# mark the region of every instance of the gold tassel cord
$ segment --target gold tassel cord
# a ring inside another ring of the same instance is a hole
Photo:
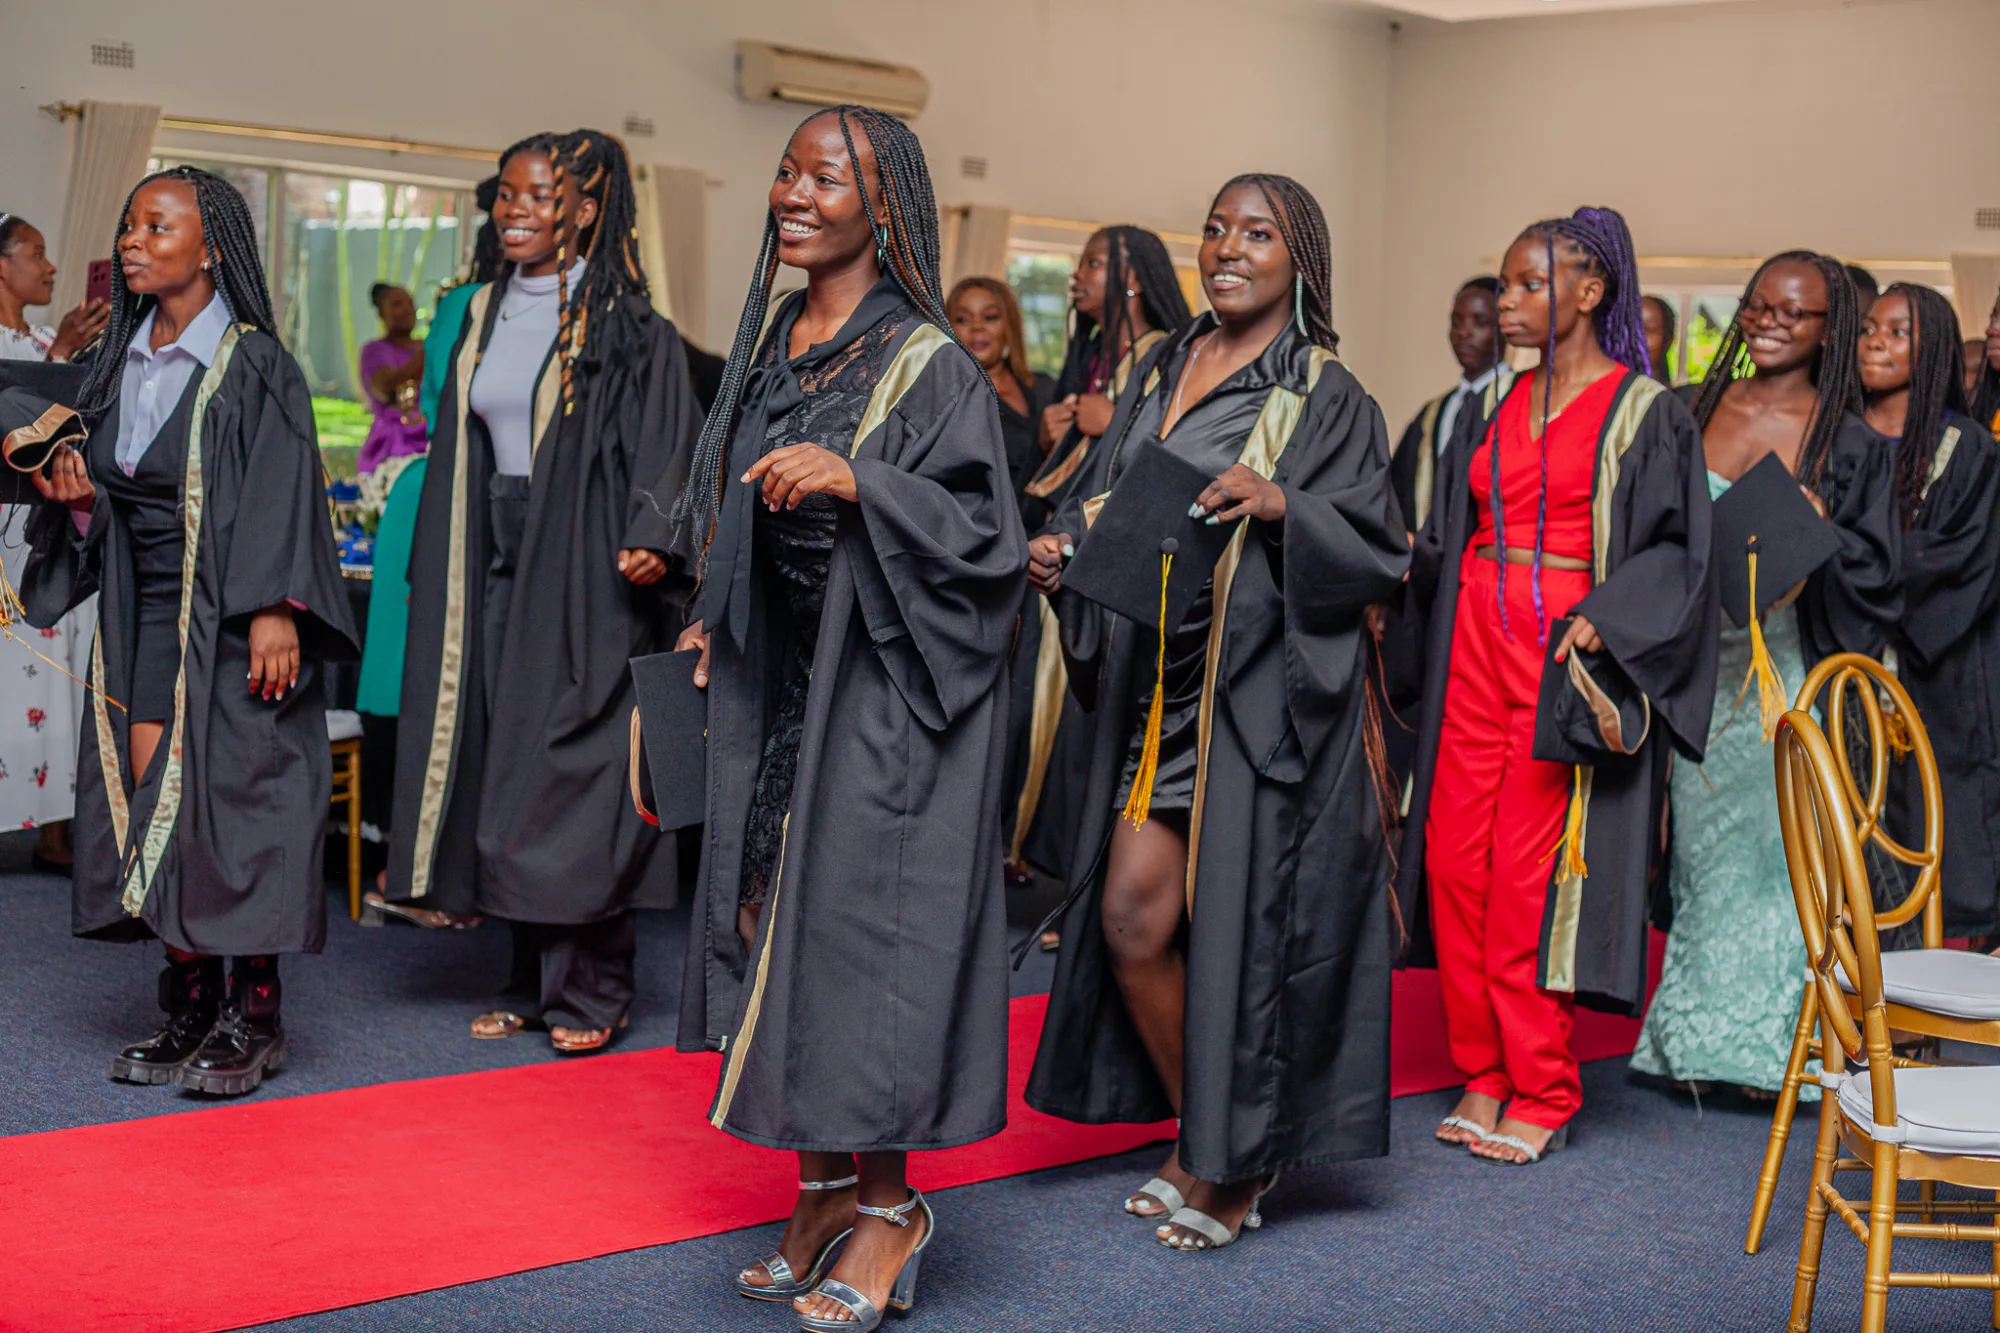
[[[1168,582],[1173,556],[1171,552],[1162,554],[1158,624],[1158,647],[1156,657],[1156,682],[1149,710],[1140,757],[1124,813],[1135,829],[1142,827],[1149,816],[1151,796],[1157,769],[1163,721],[1164,697],[1164,671]]]
[[[1763,734],[1766,744],[1774,740],[1778,723],[1786,709],[1788,697],[1784,683],[1766,643],[1760,618],[1757,613],[1757,553],[1753,547],[1748,553],[1749,625],[1751,661],[1742,690],[1747,691],[1752,678],[1757,683]]]
[[[14,642],[42,661],[87,690],[91,688],[88,682],[42,652],[17,632],[16,627],[26,623],[24,606],[15,588],[5,574],[4,570],[0,570],[0,637]],[[104,702],[125,712],[124,705],[106,695]]]
[[[1564,833],[1551,854],[1561,854],[1556,877],[1559,881],[1586,879],[1589,872],[1584,858],[1583,845],[1585,806],[1583,795],[1584,785],[1584,771],[1580,765],[1573,769],[1572,790],[1566,813]]]

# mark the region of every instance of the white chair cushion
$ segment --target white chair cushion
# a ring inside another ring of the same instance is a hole
[[[362,736],[362,724],[358,712],[351,710],[331,709],[326,712],[326,720],[329,743],[357,739]]]
[[[1881,956],[1884,995],[1888,1002],[1969,1020],[2000,1020],[2000,957],[1965,950],[1921,949],[1884,952]],[[1851,994],[1856,990],[1837,963],[1835,976],[1841,988]]]
[[[1929,1153],[2000,1157],[2000,1066],[1907,1068],[1894,1070],[1900,1142],[1910,1148]],[[1838,1105],[1849,1120],[1873,1129],[1872,1094],[1866,1069],[1847,1074],[1838,1091]],[[1884,1134],[1877,1137],[1891,1142],[1891,1136]]]

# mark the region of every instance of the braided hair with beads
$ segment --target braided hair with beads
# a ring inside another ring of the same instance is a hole
[[[800,126],[830,115],[837,118],[853,169],[864,213],[877,243],[877,262],[921,316],[957,343],[948,313],[942,281],[938,215],[928,165],[919,139],[907,125],[880,110],[849,104],[813,112]],[[713,404],[695,448],[689,481],[671,512],[693,551],[706,551],[722,495],[724,460],[750,365],[763,333],[773,280],[778,266],[778,234],[776,214],[767,208],[763,235],[748,294]],[[857,127],[873,149],[882,207],[880,215],[863,181],[854,134]]]
[[[1782,262],[1808,265],[1820,273],[1827,293],[1823,341],[1813,360],[1810,375],[1818,396],[1796,459],[1795,476],[1804,485],[1817,491],[1845,414],[1862,412],[1863,396],[1857,368],[1858,331],[1861,315],[1857,291],[1840,262],[1817,252],[1793,249],[1768,258],[1750,278],[1739,301],[1738,313],[1725,333],[1693,405],[1693,416],[1704,431],[1731,382],[1750,376],[1754,370],[1747,349],[1742,314],[1768,270]]]
[[[559,315],[557,341],[564,415],[574,408],[573,367],[587,346],[600,353],[609,346],[638,348],[644,336],[645,313],[622,298],[650,294],[639,254],[636,201],[627,154],[619,139],[597,130],[581,129],[562,135],[542,133],[515,143],[500,156],[501,169],[516,154],[535,153],[549,159],[553,175]],[[585,198],[596,204],[596,217],[587,225],[570,228]],[[578,258],[585,261],[584,273],[572,292],[568,272]],[[502,290],[514,274],[512,264],[504,266],[498,281]]]
[[[1151,327],[1173,335],[1193,319],[1165,244],[1155,233],[1140,227],[1121,224],[1100,229],[1107,240],[1103,320],[1077,313],[1057,383],[1056,398],[1090,392],[1091,361],[1101,352],[1108,384],[1121,353],[1134,339],[1135,330],[1125,293],[1136,279],[1141,312]]]
[[[1949,410],[1969,414],[1963,378],[1962,339],[1956,312],[1950,301],[1930,286],[1897,282],[1885,289],[1882,295],[1901,294],[1908,303],[1910,325],[1910,375],[1904,428],[1896,451],[1895,480],[1899,512],[1905,531],[1914,527],[1921,515],[1927,483]]]
[[[147,186],[162,179],[186,184],[194,194],[203,231],[203,242],[212,279],[231,321],[274,334],[276,327],[258,242],[249,209],[241,194],[223,178],[193,166],[178,166],[146,176],[131,190],[119,215],[118,232],[121,236],[135,196]],[[111,265],[110,318],[98,344],[103,349],[124,349],[153,304],[153,298],[129,291],[121,264]],[[102,414],[117,401],[122,385],[125,358],[120,354],[96,355],[79,396],[78,410],[87,415]]]
[[[1246,173],[1228,180],[1217,193],[1216,202],[1231,189],[1245,185],[1257,187],[1264,194],[1280,234],[1292,258],[1298,277],[1295,317],[1308,341],[1329,351],[1337,351],[1338,335],[1331,323],[1332,262],[1330,233],[1322,208],[1312,194],[1292,177],[1267,173]]]

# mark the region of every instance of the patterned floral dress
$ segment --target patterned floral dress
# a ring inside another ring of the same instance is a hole
[[[1631,1066],[1642,1073],[1774,1091],[1781,1087],[1804,983],[1805,952],[1785,861],[1769,744],[1764,740],[1754,687],[1738,699],[1751,662],[1749,632],[1724,622],[1719,648],[1716,699],[1705,761],[1697,766],[1676,755],[1671,776],[1672,832],[1667,875],[1674,912],[1661,981],[1646,1016]],[[1788,605],[1765,613],[1763,635],[1788,695],[1802,684],[1807,671],[1795,609]],[[1710,494],[1717,499],[1731,484],[1710,472]],[[1808,1082],[1801,1097],[1816,1099],[1818,1087]]]

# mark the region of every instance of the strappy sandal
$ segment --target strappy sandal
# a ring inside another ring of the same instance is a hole
[[[858,1213],[883,1219],[898,1227],[909,1227],[909,1213],[920,1210],[925,1220],[925,1233],[893,1281],[886,1303],[889,1308],[906,1311],[913,1307],[922,1254],[937,1232],[933,1212],[920,1193],[912,1187],[907,1202],[891,1208],[880,1208],[856,1204]],[[815,1293],[830,1299],[854,1317],[850,1321],[799,1314],[800,1327],[808,1333],[871,1333],[881,1325],[885,1312],[860,1292],[840,1281],[828,1277],[816,1285]]]
[[[1483,1154],[1472,1154],[1492,1164],[1507,1166],[1523,1166],[1537,1164],[1547,1155],[1561,1150],[1567,1146],[1570,1126],[1566,1125],[1553,1132],[1541,1149],[1536,1149],[1518,1136],[1496,1132],[1487,1136],[1486,1142],[1516,1149],[1526,1154],[1526,1161],[1515,1161],[1509,1158],[1488,1156]]]
[[[1170,1216],[1185,1205],[1185,1196],[1173,1184],[1157,1174],[1124,1200],[1124,1212],[1148,1220]],[[1133,1205],[1140,1200],[1149,1199],[1160,1204],[1164,1211],[1159,1213],[1143,1212]]]
[[[1270,1180],[1253,1196],[1250,1208],[1238,1229],[1233,1232],[1217,1219],[1199,1210],[1184,1206],[1175,1210],[1166,1223],[1156,1229],[1156,1236],[1164,1247],[1181,1251],[1197,1251],[1223,1248],[1235,1242],[1243,1231],[1260,1229],[1263,1224],[1260,1208],[1262,1200],[1277,1183],[1278,1176],[1275,1172]],[[1197,1233],[1194,1239],[1176,1238],[1173,1233],[1176,1227]]]
[[[1477,1141],[1490,1141],[1496,1131],[1488,1129],[1465,1117],[1453,1114],[1445,1117],[1439,1122],[1439,1129],[1453,1128],[1462,1129],[1474,1135]],[[1467,1141],[1444,1138],[1441,1134],[1434,1134],[1435,1141],[1448,1148],[1464,1149],[1469,1150],[1470,1145]]]
[[[471,1025],[470,1035],[476,1040],[498,1040],[512,1037],[527,1027],[529,1021],[520,1015],[506,1011],[490,1011],[475,1018]]]
[[[589,1054],[603,1049],[610,1044],[615,1031],[621,1031],[629,1026],[629,1014],[620,1018],[615,1028],[593,1029],[564,1028],[564,1030],[576,1035],[566,1038],[558,1036],[555,1025],[551,1027],[551,1046],[557,1054]]]
[[[853,1233],[850,1227],[826,1241],[816,1253],[808,1270],[802,1277],[795,1276],[789,1264],[780,1251],[774,1250],[738,1273],[737,1287],[740,1295],[753,1299],[771,1301],[787,1301],[807,1293],[818,1284],[831,1260],[834,1250]],[[837,1191],[858,1185],[858,1174],[831,1181],[799,1181],[798,1187],[801,1192]],[[751,1272],[760,1263],[770,1278],[769,1283],[757,1284],[750,1281]]]
[[[476,914],[462,914],[411,906],[385,899],[379,891],[370,890],[362,896],[363,905],[379,913],[425,929],[450,929],[459,930],[475,928],[482,924],[483,916]]]

